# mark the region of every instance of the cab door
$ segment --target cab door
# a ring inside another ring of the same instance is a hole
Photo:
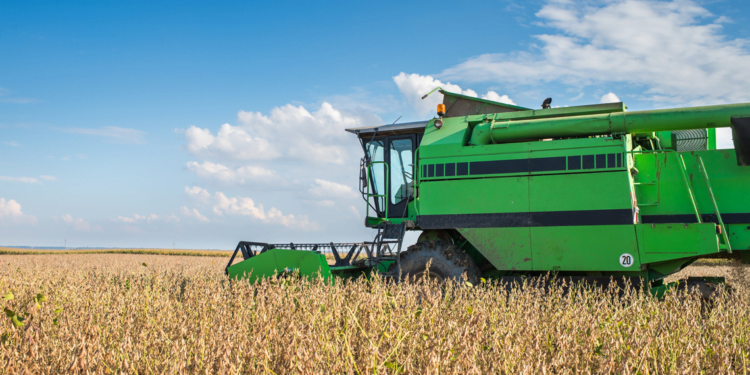
[[[414,190],[413,184],[414,160],[414,153],[416,146],[416,135],[406,135],[402,136],[396,136],[388,138],[388,151],[385,155],[389,173],[388,184],[388,218],[402,218],[408,216],[407,207],[408,203],[413,200]]]

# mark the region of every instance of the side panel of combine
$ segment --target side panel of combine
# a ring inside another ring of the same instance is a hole
[[[529,210],[529,195],[528,176],[516,177],[435,181],[423,184],[421,194],[431,203],[422,205],[421,215],[434,215],[431,220],[444,220],[444,224],[437,222],[433,224],[443,228],[455,228],[475,246],[497,269],[512,270],[532,270],[530,232],[525,220]]]
[[[431,181],[422,185],[423,208],[420,214],[430,218],[430,225],[442,228],[455,228],[498,269],[520,271],[541,270],[558,270],[575,271],[579,270],[626,271],[637,270],[640,264],[626,171],[621,168],[617,171],[567,174]],[[622,254],[632,254],[633,263],[624,268],[619,261]]]
[[[638,255],[638,245],[635,234],[630,196],[626,171],[618,171],[540,176],[530,177],[530,210],[538,218],[531,229],[531,239],[535,270],[581,271],[594,269],[602,271],[628,271],[637,270],[640,265]],[[623,254],[632,254],[632,261],[625,268],[619,261]]]

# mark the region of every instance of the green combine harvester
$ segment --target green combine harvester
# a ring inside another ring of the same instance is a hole
[[[582,281],[646,283],[657,292],[666,288],[663,279],[702,258],[730,258],[750,262],[750,104],[741,104],[629,112],[623,102],[550,109],[551,98],[536,110],[455,94],[438,89],[445,99],[438,107],[438,117],[428,121],[352,129],[363,148],[359,187],[367,206],[365,225],[377,231],[373,241],[358,243],[295,244],[239,243],[225,271],[231,278],[246,277],[252,282],[275,274],[298,273],[303,276],[344,277],[366,277],[374,271],[395,279],[429,276],[441,280],[465,277],[472,281],[482,278],[508,280],[550,274]],[[716,127],[732,127],[735,149],[716,150]],[[402,250],[404,232],[409,230],[422,231],[416,244]],[[325,254],[331,253],[335,262],[330,266]],[[233,265],[238,252],[244,260]]]

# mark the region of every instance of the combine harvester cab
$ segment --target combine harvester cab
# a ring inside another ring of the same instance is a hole
[[[367,206],[365,225],[378,231],[373,241],[354,244],[273,245],[241,242],[234,253],[242,252],[244,261],[226,268],[231,277],[251,275],[251,280],[293,270],[305,275],[352,277],[376,270],[389,277],[424,276],[446,279],[483,277],[510,280],[552,273],[560,277],[600,283],[628,280],[635,285],[646,282],[658,293],[665,291],[664,278],[703,257],[750,259],[750,104],[743,104],[629,112],[623,102],[551,109],[549,99],[537,110],[464,96],[440,90],[445,100],[438,107],[438,116],[431,121],[349,129],[359,139],[365,156],[361,161],[360,190]],[[735,149],[716,150],[715,128],[732,127]],[[402,250],[403,235],[406,230],[422,231],[416,244]],[[330,266],[322,252],[330,252],[336,262]]]

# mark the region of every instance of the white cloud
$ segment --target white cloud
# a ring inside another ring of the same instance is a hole
[[[97,129],[93,128],[76,128],[60,129],[60,130],[71,133],[98,136],[108,138],[113,142],[117,143],[140,144],[145,143],[144,136],[146,133],[140,130],[129,128],[125,128],[114,126],[106,126]]]
[[[355,198],[359,195],[352,188],[346,185],[320,179],[316,179],[314,185],[307,190],[312,195],[316,197],[341,198]]]
[[[120,216],[115,220],[125,223],[132,224],[145,221],[146,222],[150,223],[152,221],[159,219],[158,215],[152,213],[146,216],[138,215],[140,214],[135,214],[134,213],[132,217],[126,217]]]
[[[477,93],[470,89],[463,90],[460,86],[447,82],[443,82],[428,75],[408,74],[402,72],[398,75],[392,78],[405,98],[414,108],[417,114],[421,116],[427,116],[435,113],[438,104],[442,103],[442,96],[438,93],[433,93],[427,98],[423,100],[422,97],[437,87],[441,87],[446,91],[473,97],[478,97]],[[516,104],[506,95],[500,95],[494,91],[490,91],[481,98],[509,104]]]
[[[464,90],[457,85],[452,84],[448,82],[444,83],[428,75],[408,74],[402,72],[398,75],[393,77],[395,83],[408,102],[412,105],[420,116],[425,116],[434,113],[438,104],[442,103],[442,96],[438,93],[434,93],[427,98],[423,100],[422,97],[437,87],[441,87],[447,91],[474,97],[478,97],[477,93],[472,90]]]
[[[232,169],[223,165],[206,161],[202,163],[192,161],[187,163],[187,168],[191,171],[195,173],[200,177],[225,183],[232,184],[243,184],[247,182],[268,181],[276,176],[275,171],[256,166],[244,166],[236,169]]]
[[[8,141],[3,143],[10,146],[17,147],[21,146],[21,144],[15,141]]]
[[[213,211],[218,215],[228,214],[249,216],[260,221],[267,223],[279,224],[287,227],[305,230],[317,230],[321,228],[316,222],[310,221],[306,215],[283,215],[281,211],[273,207],[266,212],[262,204],[256,205],[252,199],[247,197],[235,197],[229,198],[220,192],[215,192],[214,197],[216,203],[213,207]]]
[[[600,101],[600,103],[614,103],[621,102],[621,100],[614,93],[610,92],[607,94],[603,95]]]
[[[277,158],[281,156],[280,152],[270,144],[268,140],[256,137],[252,137],[241,127],[225,124],[220,127],[219,131],[215,137],[209,129],[202,129],[192,126],[185,131],[185,136],[188,142],[187,148],[190,153],[197,156],[208,157],[225,157],[238,160],[268,160]]]
[[[186,186],[184,189],[186,194],[191,197],[203,202],[207,202],[209,200],[210,196],[210,195],[207,190],[198,186],[194,186],[191,188]]]
[[[32,177],[18,177],[0,176],[0,181],[14,182],[33,183],[39,183],[39,179]]]
[[[508,95],[500,95],[494,91],[488,91],[487,94],[482,95],[481,98],[493,101],[512,105],[516,105],[516,103],[511,100]]]
[[[204,216],[200,214],[198,210],[194,208],[192,210],[187,208],[186,206],[182,206],[180,210],[180,213],[184,216],[189,218],[193,218],[203,222],[207,222],[210,220]]]
[[[76,230],[81,231],[87,231],[91,230],[90,224],[81,218],[73,218],[70,214],[62,215],[62,220],[67,224],[71,226]]]
[[[23,214],[21,209],[21,205],[16,201],[12,199],[8,200],[0,197],[0,222],[9,221],[14,223],[35,224],[38,222],[36,216]]]
[[[257,112],[238,111],[238,125],[223,124],[215,136],[209,129],[203,129],[193,126],[185,131],[188,152],[196,156],[207,158],[256,161],[285,158],[320,164],[328,163],[341,164],[348,160],[349,149],[356,148],[357,142],[343,129],[380,124],[379,118],[364,110],[346,111],[335,109],[330,103],[324,102],[317,111],[311,112],[301,106],[287,105],[275,108],[267,115]]]
[[[48,175],[41,175],[40,178],[44,180],[51,181],[56,181],[57,179],[56,177]]]
[[[554,1],[547,4],[536,15],[545,21],[545,26],[556,28],[558,33],[535,36],[542,44],[537,51],[506,54],[487,54],[472,58],[442,72],[441,78],[474,82],[499,82],[505,84],[537,84],[553,81],[580,86],[597,83],[618,82],[643,86],[648,99],[658,102],[694,105],[750,101],[750,91],[746,90],[750,82],[750,55],[746,49],[747,41],[742,39],[728,39],[722,33],[722,18],[716,18],[708,11],[689,0],[665,1],[614,0],[595,7],[590,2]]]

